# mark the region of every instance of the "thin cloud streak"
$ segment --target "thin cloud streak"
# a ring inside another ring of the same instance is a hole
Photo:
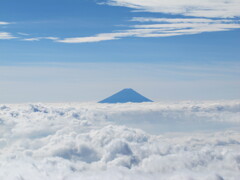
[[[13,39],[18,37],[14,37],[11,33],[7,32],[0,32],[0,39],[4,40],[9,39]]]
[[[0,40],[5,40],[17,38],[18,37],[13,36],[11,33],[7,32],[0,32]],[[6,25],[11,24],[11,23],[3,21],[0,21],[0,25]]]
[[[32,38],[25,38],[21,40],[26,41],[39,41],[44,39],[51,40],[57,40],[60,38],[54,37],[36,37]]]
[[[67,43],[83,43],[98,42],[102,41],[111,40],[118,39],[117,37],[117,33],[107,33],[105,34],[99,34],[95,36],[85,37],[81,37],[67,38],[60,40],[56,40],[56,42]]]
[[[21,35],[22,36],[29,36],[31,34],[19,32],[17,34]]]
[[[161,18],[145,17],[134,17],[129,21],[138,22],[160,22],[177,23],[236,23],[239,21],[235,21],[231,19],[221,19],[215,20],[217,19],[203,18]]]
[[[0,21],[0,25],[7,25],[11,23],[8,22]]]

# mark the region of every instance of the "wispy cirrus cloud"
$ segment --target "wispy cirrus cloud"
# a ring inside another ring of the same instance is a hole
[[[240,16],[240,1],[238,0],[180,0],[182,1],[176,0],[106,0],[105,3],[109,5],[116,6],[122,6],[134,9],[138,11],[150,12],[159,13],[174,14],[178,14],[186,16],[204,17],[219,18],[224,18],[235,17]]]
[[[189,19],[181,18],[176,19],[158,18],[145,18],[139,17],[141,18],[135,18],[131,19],[134,21],[143,22],[152,22],[152,24],[145,24],[135,25],[132,27],[140,29],[144,28],[145,29],[153,30],[152,33],[148,34],[143,37],[158,37],[160,34],[160,38],[163,34],[168,34],[169,36],[174,35],[180,35],[197,34],[207,32],[223,31],[227,31],[240,28],[240,24],[233,20],[228,20],[224,19],[218,20],[209,19],[193,18]]]
[[[61,39],[57,39],[56,42],[69,43],[78,43],[97,42],[110,40],[114,40],[129,37],[166,37],[184,35],[197,34],[207,32],[223,31],[227,31],[240,28],[240,24],[235,20],[225,19],[221,19],[217,20],[205,18],[162,18],[140,17],[135,17],[130,20],[137,23],[137,24],[129,26],[129,29],[116,31],[109,33],[101,33],[93,36],[83,37],[76,37]]]
[[[0,21],[0,25],[7,25],[11,23],[8,22]]]
[[[21,40],[26,41],[39,41],[44,39],[53,40],[57,40],[60,38],[54,37],[35,37],[31,38],[25,38]]]
[[[107,33],[102,33],[91,36],[85,37],[77,37],[67,38],[56,40],[57,42],[68,43],[79,43],[96,42],[119,39],[127,37],[166,37],[184,35],[189,35],[202,33],[207,32],[224,31],[228,31],[240,28],[239,20],[234,19],[232,18],[240,16],[240,0],[220,0],[216,1],[208,0],[181,0],[183,1],[175,0],[107,0],[102,3],[102,4],[114,6],[121,6],[130,8],[134,10],[133,12],[137,11],[141,11],[155,13],[160,15],[159,13],[182,15],[186,17],[180,18],[171,18],[133,17],[130,21],[137,23],[134,25],[130,25],[128,30],[118,30],[113,32]]]
[[[147,22],[157,22],[174,23],[236,23],[239,21],[235,21],[231,19],[218,19],[202,18],[161,18],[145,17],[135,17],[130,20],[130,21]]]
[[[12,39],[17,38],[15,36],[8,32],[1,32],[0,30],[0,40]],[[1,25],[5,25],[12,24],[10,22],[2,21],[0,21],[0,27]]]
[[[118,33],[104,33],[102,34],[98,34],[94,36],[84,37],[77,37],[61,39],[56,40],[56,42],[69,43],[83,43],[98,42],[103,41],[112,40],[120,38],[119,36],[118,38]]]
[[[13,39],[18,37],[13,36],[11,33],[7,32],[0,32],[0,39]]]
[[[88,36],[65,37],[61,38],[55,37],[33,37],[29,36],[28,38],[25,37],[19,38],[24,41],[38,41],[46,39],[61,43],[90,43],[114,40],[132,37],[164,37],[199,34],[208,32],[227,31],[234,30],[240,28],[239,18],[240,14],[240,0],[164,0],[103,0],[101,4],[113,6],[121,6],[131,8],[133,13],[139,11],[154,13],[160,17],[135,17],[129,20],[128,24],[124,30],[117,30],[105,33],[99,33]],[[168,18],[161,18],[162,13],[170,15],[181,15],[181,19],[171,16]],[[8,22],[2,22],[2,24],[6,23]]]
[[[31,34],[20,32],[16,33],[22,36],[29,36]]]

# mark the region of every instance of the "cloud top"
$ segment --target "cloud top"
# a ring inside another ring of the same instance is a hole
[[[91,103],[75,104],[34,104],[0,105],[0,179],[8,180],[13,179],[51,180],[62,179],[70,180],[81,179],[181,179],[207,179],[212,180],[227,179],[237,179],[240,174],[238,170],[239,165],[240,137],[239,131],[226,129],[221,131],[182,133],[173,133],[153,135],[146,133],[142,130],[129,127],[129,123],[136,122],[149,121],[154,124],[154,119],[162,124],[167,123],[171,124],[180,120],[187,127],[192,120],[194,123],[208,121],[229,121],[237,126],[239,125],[239,102],[212,102],[198,103],[194,102],[159,104],[161,103],[121,104],[112,105]],[[117,122],[128,118],[124,125],[118,125]]]

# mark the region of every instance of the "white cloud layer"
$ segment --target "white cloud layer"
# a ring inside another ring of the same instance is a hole
[[[187,128],[192,123],[226,122],[239,128],[239,122],[240,105],[239,101],[224,101],[222,102],[192,102],[170,103],[114,104],[116,105],[88,103],[76,104],[34,104],[0,105],[0,180],[46,180],[109,179],[145,179],[179,179],[183,180],[194,179],[198,180],[202,179],[215,180],[227,179],[232,180],[237,180],[240,175],[239,169],[240,165],[240,131],[225,127],[219,131],[183,133],[173,133],[154,135],[146,133],[141,130],[130,128],[132,121],[136,124],[149,121],[153,126],[157,122],[162,125],[167,124],[173,126],[180,122]],[[124,122],[125,126],[117,125],[120,120]]]
[[[178,14],[186,16],[204,17],[219,18],[239,17],[240,15],[240,1],[238,0],[179,0],[124,0],[107,0],[106,3],[110,5],[127,7],[141,11],[150,12],[160,13],[173,14]]]

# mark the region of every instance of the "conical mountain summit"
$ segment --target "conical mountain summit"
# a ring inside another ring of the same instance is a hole
[[[114,94],[111,96],[101,101],[98,102],[101,103],[124,103],[131,102],[135,103],[148,102],[153,102],[153,101],[143,96],[137,92],[130,88],[125,88],[127,89],[124,89],[115,94]]]

